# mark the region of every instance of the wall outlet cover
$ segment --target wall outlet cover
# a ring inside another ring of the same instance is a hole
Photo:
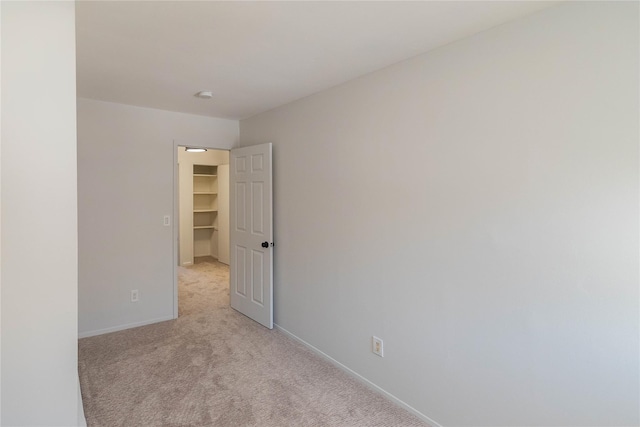
[[[373,335],[372,340],[372,352],[377,355],[381,357],[385,357],[383,355],[383,340]]]

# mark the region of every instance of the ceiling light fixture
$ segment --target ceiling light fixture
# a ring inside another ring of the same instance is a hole
[[[213,93],[210,91],[199,91],[195,96],[202,99],[210,99],[213,97]]]
[[[205,148],[199,148],[189,147],[185,147],[185,151],[188,152],[205,152],[208,150]]]

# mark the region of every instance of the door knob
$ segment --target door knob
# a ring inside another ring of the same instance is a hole
[[[264,241],[266,242],[264,242],[260,245],[264,248],[268,248],[269,246],[268,242]]]

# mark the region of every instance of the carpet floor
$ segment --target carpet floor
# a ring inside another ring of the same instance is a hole
[[[89,427],[136,426],[373,426],[428,426],[424,422],[373,391],[279,331],[266,329],[229,307],[228,266],[215,262],[202,262],[179,270],[179,319],[79,340],[79,370],[85,415]]]

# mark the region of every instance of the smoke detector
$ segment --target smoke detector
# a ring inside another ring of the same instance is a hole
[[[199,91],[195,96],[202,99],[210,99],[214,96],[213,95],[211,91]]]

